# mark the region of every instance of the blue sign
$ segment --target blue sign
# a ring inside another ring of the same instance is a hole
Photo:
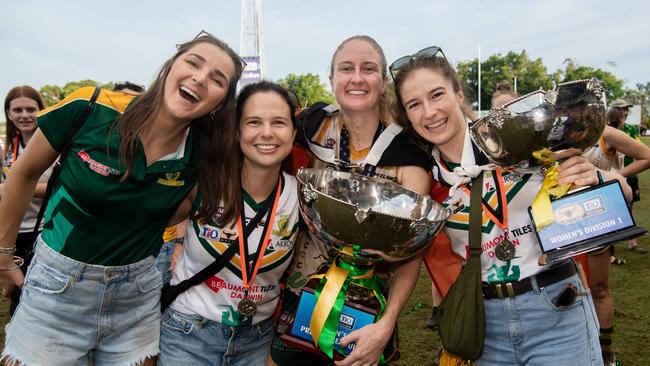
[[[597,237],[634,226],[634,222],[618,182],[613,182],[574,193],[551,202],[554,215],[554,222],[537,233],[544,252],[576,243],[588,241]]]
[[[340,345],[340,339],[355,330],[367,325],[372,324],[375,320],[375,314],[365,312],[347,305],[344,305],[342,310],[336,337],[335,342],[334,349],[347,355],[354,350],[355,344],[351,344],[343,350]],[[310,330],[310,323],[316,300],[314,294],[306,291],[302,291],[298,309],[296,313],[294,323],[291,331],[291,335],[313,344],[313,340]]]

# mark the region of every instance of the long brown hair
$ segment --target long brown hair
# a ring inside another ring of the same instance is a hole
[[[191,41],[179,45],[176,54],[164,63],[155,80],[148,90],[132,102],[120,118],[119,133],[121,138],[119,156],[126,169],[123,180],[128,177],[134,164],[139,138],[152,126],[160,111],[163,101],[165,82],[172,66],[177,59],[197,44],[204,42],[214,45],[228,54],[235,67],[235,72],[229,83],[227,94],[218,106],[208,114],[192,121],[192,140],[199,145],[199,192],[201,199],[201,205],[196,218],[204,222],[215,216],[219,208],[223,203],[223,213],[217,218],[217,223],[222,225],[231,221],[239,214],[240,202],[236,200],[240,187],[238,181],[233,181],[231,177],[239,175],[237,160],[238,149],[237,142],[238,125],[235,116],[235,105],[236,85],[241,75],[243,66],[240,57],[224,42],[209,34],[204,34]]]
[[[622,111],[618,108],[611,108],[607,113],[607,124],[612,127],[619,129],[621,128],[624,122],[624,116]]]
[[[11,120],[10,122],[8,111],[12,100],[22,97],[26,97],[33,100],[37,103],[39,111],[40,110],[44,109],[44,104],[41,95],[34,88],[25,85],[21,86],[16,86],[9,91],[5,99],[4,105],[4,109],[6,124],[6,133],[4,146],[5,148],[4,155],[14,147],[13,144],[15,138],[20,133]]]
[[[335,59],[338,54],[345,45],[351,41],[357,40],[366,42],[376,51],[379,57],[381,71],[382,81],[388,84],[387,75],[387,61],[383,50],[375,39],[367,35],[356,35],[346,39],[339,44],[332,56],[330,64],[330,72],[329,76],[331,81],[333,76],[335,67]],[[385,123],[391,122],[390,104],[390,98],[388,89],[388,85],[385,85],[385,91],[380,96],[379,103],[380,119]]]

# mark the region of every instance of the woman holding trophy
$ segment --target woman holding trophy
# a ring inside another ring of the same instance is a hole
[[[390,123],[388,107],[386,60],[383,51],[373,38],[366,36],[352,36],[339,45],[332,58],[330,72],[330,82],[339,107],[317,104],[300,115],[303,124],[296,140],[309,149],[311,156],[310,167],[318,168],[331,167],[335,169],[352,171],[370,177],[377,177],[393,181],[415,192],[426,195],[430,189],[430,178],[427,173],[430,163],[426,153],[408,139],[400,126]],[[300,350],[283,342],[279,336],[287,331],[287,319],[291,319],[298,305],[300,291],[311,275],[318,273],[332,261],[333,255],[322,242],[305,230],[298,239],[294,260],[290,268],[278,326],[277,337],[273,344],[271,355],[273,365],[318,365],[331,364],[332,360]],[[409,261],[397,263],[390,283],[385,311],[380,320],[348,335],[341,340],[341,345],[356,344],[354,351],[336,365],[373,365],[377,364],[394,330],[399,312],[406,302],[416,282],[420,265],[420,256]],[[384,359],[389,360],[391,355],[384,354]]]
[[[597,323],[591,297],[579,277],[573,261],[566,260],[554,266],[544,266],[537,264],[541,253],[527,210],[540,189],[545,176],[534,170],[505,170],[492,166],[470,136],[468,107],[456,74],[438,47],[428,47],[415,54],[400,58],[389,67],[394,79],[397,98],[394,110],[398,122],[414,130],[420,137],[433,145],[434,164],[432,169],[434,178],[450,188],[449,196],[443,204],[454,209],[444,229],[451,239],[453,251],[468,259],[469,201],[471,189],[482,189],[481,247],[480,262],[485,311],[485,335],[482,355],[477,361],[477,365],[528,364],[574,364],[578,359],[580,364],[601,365]],[[598,183],[597,170],[582,156],[580,149],[567,149],[551,156],[556,160],[562,160],[557,177],[560,184],[591,185]],[[483,174],[483,187],[470,187],[471,179]],[[622,179],[617,173],[603,173],[607,179]]]

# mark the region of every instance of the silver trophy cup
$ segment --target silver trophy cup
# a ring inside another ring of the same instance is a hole
[[[356,246],[361,250],[354,256],[356,261],[373,261],[379,259],[390,261],[396,261],[410,257],[425,249],[440,230],[449,214],[445,208],[429,197],[415,193],[395,183],[383,179],[371,178],[354,173],[337,171],[332,169],[301,169],[296,176],[299,182],[299,197],[301,213],[311,232],[324,242],[340,250],[349,247]]]
[[[492,109],[488,115],[475,122],[470,129],[476,143],[492,162],[500,166],[534,166],[542,164],[532,154],[545,148],[554,151],[570,148],[586,149],[594,145],[602,134],[606,125],[605,84],[597,78],[587,79],[560,84],[550,91],[539,90],[516,99],[500,107]]]

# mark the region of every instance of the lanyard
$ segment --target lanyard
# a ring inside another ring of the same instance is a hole
[[[350,152],[349,133],[343,124],[340,135],[339,154],[339,159],[344,162],[348,164],[350,163]],[[383,131],[384,127],[383,123],[379,122],[373,139],[373,144],[375,143]]]
[[[508,207],[506,198],[505,187],[502,177],[502,169],[498,167],[495,171],[497,200],[499,211],[496,211],[482,199],[482,206],[485,213],[489,218],[507,234],[508,232]],[[470,194],[468,189],[463,185],[463,189],[466,193]]]
[[[237,221],[237,226],[239,234],[240,265],[242,273],[242,279],[244,287],[248,290],[251,286],[262,262],[265,251],[269,243],[269,238],[277,210],[282,188],[281,178],[278,178],[278,185],[264,202],[263,206],[250,223],[257,221],[268,212],[269,214],[266,221],[256,253],[249,260],[248,247],[248,237],[253,230],[257,223],[250,225],[250,229],[245,232],[243,229],[243,224],[245,221],[245,211],[243,206],[240,215]],[[270,203],[270,199],[274,199],[271,207]]]
[[[14,142],[14,146],[13,159],[12,164],[15,163],[16,160],[18,156],[19,151],[19,147],[20,143],[19,135],[16,135]]]

